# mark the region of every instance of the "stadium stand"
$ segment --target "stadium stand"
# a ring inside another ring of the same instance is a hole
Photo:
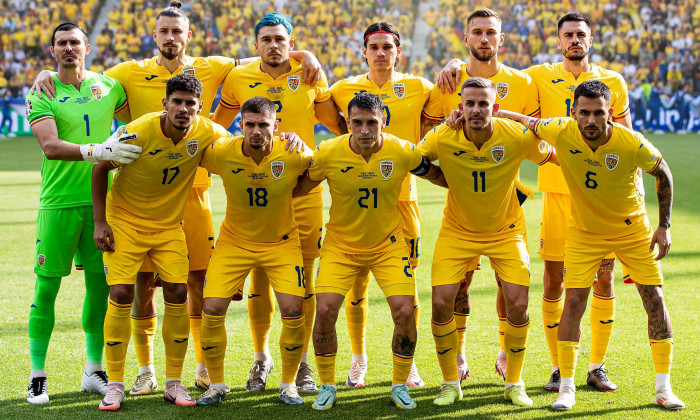
[[[641,129],[683,131],[700,129],[700,122],[693,127],[700,106],[700,10],[693,0],[641,0],[545,1],[489,0],[481,1],[441,0],[426,1],[432,5],[422,16],[429,29],[425,44],[415,50],[427,51],[424,57],[413,54],[412,41],[419,0],[402,0],[390,2],[383,0],[330,1],[270,0],[251,2],[244,0],[188,0],[183,6],[190,17],[194,34],[188,53],[194,56],[219,55],[234,57],[255,56],[253,26],[268,10],[280,10],[294,18],[296,47],[314,52],[324,67],[330,83],[368,70],[361,60],[362,32],[369,23],[379,20],[391,21],[401,31],[403,52],[400,69],[432,79],[450,58],[469,56],[463,40],[467,15],[476,7],[490,7],[502,14],[506,41],[499,53],[500,60],[511,67],[524,68],[534,64],[560,61],[560,53],[556,45],[556,19],[568,10],[576,9],[588,15],[594,24],[593,62],[622,73],[629,84],[636,124]],[[21,0],[0,0],[0,99],[9,91],[12,98],[23,98],[39,69],[52,68],[54,64],[45,46],[52,28],[61,21],[75,21],[92,33],[96,51],[91,70],[100,72],[124,60],[148,58],[157,52],[151,36],[154,18],[165,3],[151,0],[121,2],[109,12],[108,23],[103,27],[93,28],[97,11],[105,6],[106,0],[25,1]],[[673,110],[676,117],[665,117],[666,110]]]

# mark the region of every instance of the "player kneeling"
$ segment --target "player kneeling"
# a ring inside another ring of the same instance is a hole
[[[225,399],[224,362],[227,340],[225,324],[226,311],[233,295],[242,288],[245,279],[254,267],[262,269],[270,280],[279,305],[283,325],[280,340],[280,350],[282,357],[282,381],[280,385],[280,400],[286,404],[299,406],[303,401],[296,390],[295,379],[302,355],[305,333],[305,316],[302,309],[305,292],[305,279],[298,227],[293,215],[292,192],[299,178],[311,164],[312,154],[310,150],[299,153],[289,153],[275,135],[278,127],[275,104],[264,97],[253,97],[246,101],[241,108],[241,128],[244,135],[217,140],[204,154],[202,165],[211,172],[221,175],[227,196],[227,210],[210,264],[204,289],[204,300],[201,336],[202,349],[210,377],[210,387],[198,401],[198,405],[216,405]]]

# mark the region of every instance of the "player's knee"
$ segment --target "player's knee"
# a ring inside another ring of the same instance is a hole
[[[326,327],[333,324],[338,316],[338,308],[335,307],[328,302],[321,301],[317,300],[316,315],[315,325]]]
[[[522,303],[517,301],[516,303],[512,305],[507,308],[507,316],[510,321],[516,324],[521,324],[525,323],[528,319],[528,306],[527,302]]]
[[[415,325],[414,314],[414,306],[407,304],[406,305],[402,305],[392,310],[392,317],[395,324],[398,323],[402,325]]]
[[[433,319],[438,322],[444,322],[449,321],[452,315],[454,308],[454,301],[452,301],[446,297],[434,293],[432,301]]]
[[[611,276],[607,279],[601,279],[601,276],[599,274],[598,282],[593,284],[593,290],[596,295],[601,296],[614,296],[614,288],[613,281]],[[609,272],[605,274],[610,274]]]
[[[303,297],[295,298],[290,295],[289,299],[285,299],[285,302],[278,301],[278,305],[280,310],[281,316],[286,317],[296,317],[300,316],[303,312]]]
[[[111,300],[118,304],[129,304],[133,302],[134,298],[134,288],[132,285],[122,284],[111,285],[109,295]]]
[[[202,313],[212,316],[221,316],[225,315],[228,305],[229,301],[228,300],[212,298],[207,298],[203,300]],[[222,301],[227,301],[224,305]]]
[[[187,285],[184,283],[173,283],[163,282],[163,296],[165,301],[170,303],[177,304],[181,304],[187,302]]]

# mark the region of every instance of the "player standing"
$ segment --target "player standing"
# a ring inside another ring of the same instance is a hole
[[[324,74],[317,85],[311,86],[302,82],[301,63],[289,55],[295,41],[291,37],[293,26],[289,18],[278,13],[269,13],[260,20],[255,27],[255,48],[261,59],[247,65],[236,68],[227,77],[222,88],[222,100],[212,120],[228,127],[239,112],[242,103],[255,95],[269,98],[277,107],[276,112],[280,130],[296,132],[310,148],[315,148],[314,129],[317,120],[338,135],[346,130],[328,91],[327,81]],[[304,301],[304,312],[306,316],[306,340],[296,383],[300,392],[315,393],[317,388],[313,380],[308,362],[308,342],[312,332],[315,301],[312,275],[314,260],[318,257],[322,233],[322,205],[321,186],[307,196],[293,199],[295,219],[299,225],[299,232],[306,276],[306,293]],[[274,311],[270,283],[263,270],[255,269],[252,274],[248,308],[254,349],[254,361],[246,387],[248,391],[261,391],[265,389],[267,376],[275,365],[268,351],[268,336]]]
[[[267,98],[253,97],[242,104],[241,111],[243,136],[218,140],[205,151],[201,164],[212,173],[221,175],[227,195],[227,210],[208,272],[205,286],[202,331],[202,345],[211,380],[211,386],[198,401],[198,405],[213,405],[225,400],[224,363],[227,341],[225,322],[227,309],[233,295],[243,288],[244,281],[252,269],[258,267],[264,271],[274,289],[281,314],[282,326],[280,349],[282,361],[282,380],[280,386],[280,398],[286,405],[304,404],[294,383],[302,356],[305,333],[305,315],[302,310],[305,291],[305,275],[297,225],[294,219],[292,204],[292,192],[299,178],[310,165],[313,154],[310,149],[300,154],[290,154],[275,135],[278,127],[275,104]]]
[[[134,299],[136,276],[147,255],[160,275],[165,305],[163,336],[166,359],[166,386],[164,397],[166,401],[183,406],[195,405],[196,401],[189,396],[180,378],[189,338],[189,318],[187,302],[187,285],[189,266],[185,236],[182,225],[187,200],[202,153],[214,140],[229,135],[224,128],[196,114],[201,111],[202,84],[195,76],[181,73],[168,80],[166,87],[166,96],[162,101],[165,112],[147,114],[127,125],[125,131],[135,137],[132,142],[143,147],[141,157],[131,164],[120,168],[118,175],[107,195],[107,174],[114,166],[106,162],[93,168],[92,193],[94,205],[95,229],[94,240],[98,248],[104,251],[104,268],[110,290],[104,331],[108,372],[110,379],[106,395],[99,405],[100,410],[114,411],[119,409],[124,397],[124,366],[131,330],[130,312]]]
[[[439,100],[435,106],[426,108],[425,113],[441,120],[458,108],[461,101],[461,93],[458,88],[460,82],[472,77],[481,77],[491,80],[496,86],[496,102],[501,108],[533,116],[539,115],[538,90],[530,76],[518,70],[508,67],[498,61],[498,50],[505,42],[505,35],[501,30],[501,16],[489,8],[483,8],[472,11],[467,18],[467,30],[463,41],[470,51],[469,62],[465,63],[458,59],[451,60],[442,72],[431,94]],[[477,258],[467,272],[465,280],[457,294],[454,311],[459,340],[457,358],[461,381],[469,375],[469,369],[465,356],[465,349],[467,321],[470,314],[470,287],[479,258]],[[497,297],[498,326],[500,347],[495,369],[498,374],[505,378],[506,364],[506,350],[504,339],[507,317],[504,296],[499,282]],[[532,191],[517,180],[516,184],[521,202],[532,195]]]
[[[505,346],[508,350],[505,381],[505,398],[517,405],[532,406],[532,401],[527,395],[521,377],[529,328],[528,299],[530,276],[528,250],[524,239],[525,219],[517,195],[515,183],[520,165],[525,158],[542,165],[555,156],[549,145],[538,140],[533,133],[509,121],[491,118],[497,93],[496,85],[491,81],[477,76],[466,80],[462,86],[460,110],[464,113],[465,122],[462,130],[453,130],[445,124],[428,133],[421,145],[421,151],[430,161],[439,160],[449,185],[463,185],[449,190],[441,228],[435,248],[432,269],[432,330],[443,378],[440,394],[433,402],[438,405],[449,405],[462,397],[456,354],[458,348],[457,325],[453,313],[456,295],[466,272],[480,254],[488,257],[501,282],[506,305],[507,321],[504,337]]]
[[[398,209],[398,200],[406,174],[410,172],[443,187],[447,187],[440,169],[422,157],[413,144],[381,131],[385,125],[384,106],[379,96],[363,91],[353,98],[348,105],[347,123],[351,133],[321,143],[314,155],[314,160],[305,177],[301,179],[297,193],[307,193],[325,179],[328,183],[332,200],[327,231],[317,274],[317,296],[318,306],[314,326],[314,348],[319,375],[322,385],[312,408],[318,410],[329,410],[336,402],[335,359],[338,344],[335,329],[338,313],[346,294],[361,271],[370,270],[385,294],[395,326],[392,340],[393,372],[391,399],[398,408],[413,409],[416,405],[408,393],[406,383],[413,361],[417,335],[414,313],[415,285]]]
[[[685,408],[684,403],[673,394],[670,382],[670,370],[673,346],[672,327],[662,291],[663,278],[659,260],[669,253],[671,244],[670,223],[673,194],[672,175],[660,152],[642,135],[619,124],[608,121],[617,112],[610,107],[611,91],[601,80],[591,80],[581,84],[575,89],[570,118],[554,118],[543,120],[505,112],[500,113],[524,124],[544,140],[561,150],[562,171],[571,194],[572,222],[567,233],[564,267],[564,277],[566,296],[558,334],[558,354],[560,359],[561,381],[559,396],[552,406],[553,410],[570,410],[575,403],[574,376],[581,332],[581,319],[586,308],[594,274],[603,257],[613,252],[629,270],[634,279],[648,317],[648,331],[656,375],[656,403],[671,411]],[[659,225],[654,233],[648,219],[643,198],[636,188],[638,167],[655,176],[659,210]]]
[[[96,163],[98,159],[117,160],[125,164],[138,157],[139,147],[110,141],[110,145],[90,143],[108,138],[114,116],[128,121],[129,111],[126,93],[114,79],[85,70],[84,60],[90,49],[86,32],[74,23],[63,23],[53,30],[50,50],[58,65],[58,71],[54,77],[57,96],[52,99],[31,94],[26,99],[27,118],[44,154],[41,172],[41,181],[34,270],[36,274],[35,290],[28,323],[31,370],[27,401],[36,404],[49,402],[45,364],[48,347],[55,320],[54,307],[62,277],[69,275],[75,254],[83,261],[85,281],[85,297],[83,305],[82,324],[86,339],[86,368],[80,383],[84,390],[104,394],[108,380],[102,366],[103,346],[103,328],[108,290],[105,278],[101,253],[90,240],[93,227],[92,204],[90,193],[90,176],[92,165],[85,162]]]
[[[395,27],[387,22],[377,22],[368,26],[364,33],[363,55],[369,67],[369,72],[336,82],[330,89],[334,102],[346,116],[349,102],[360,92],[368,92],[378,95],[384,104],[384,111],[387,118],[385,128],[381,131],[417,144],[423,136],[443,119],[429,118],[422,113],[423,108],[438,100],[431,95],[433,85],[427,79],[409,74],[401,73],[395,70],[402,52],[399,33]],[[369,268],[361,271],[355,283],[348,293],[345,307],[349,333],[352,349],[352,362],[345,386],[362,387],[367,370],[367,358],[365,350],[365,333],[368,305]],[[404,238],[409,249],[410,262],[415,277],[420,255],[420,227],[415,178],[409,174],[404,180],[399,198],[399,210],[402,220]],[[409,386],[420,387],[425,385],[413,364],[407,382]],[[420,309],[416,291],[414,306],[414,317],[418,325]]]

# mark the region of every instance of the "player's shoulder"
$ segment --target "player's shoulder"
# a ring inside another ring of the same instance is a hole
[[[97,83],[101,83],[109,87],[113,87],[114,86],[119,85],[119,82],[114,78],[104,74],[97,73],[90,71],[86,71],[85,77],[85,81],[90,84]]]
[[[254,77],[260,75],[261,73],[260,67],[261,59],[259,59],[247,64],[238,66],[231,70],[230,75],[235,75],[239,77],[249,77],[253,76]]]
[[[137,131],[138,128],[147,127],[156,124],[160,124],[159,118],[164,113],[161,111],[147,113],[137,118],[130,122],[127,126],[127,131]]]
[[[493,117],[492,120],[494,126],[496,130],[502,131],[506,133],[510,133],[514,134],[519,133],[524,133],[527,129],[526,127],[519,123],[515,121],[505,118]]]
[[[221,125],[202,115],[197,115],[196,118],[197,126],[197,130],[204,130],[208,132],[212,132],[213,134],[218,135],[225,133],[228,131]]]
[[[512,80],[520,80],[526,83],[531,83],[532,77],[524,71],[517,69],[501,64],[501,70],[505,76]]]
[[[216,138],[210,147],[215,148],[218,150],[223,150],[235,152],[236,150],[240,150],[241,145],[244,139],[244,135],[240,135],[236,136],[231,136]]]
[[[154,57],[149,59],[135,60],[128,60],[120,63],[109,69],[108,72],[117,71],[136,71],[153,70],[157,65],[156,58]]]
[[[351,134],[347,133],[337,137],[321,141],[317,147],[317,150],[324,154],[332,153],[337,150],[340,150],[344,148],[346,143],[348,143],[350,138]]]
[[[639,132],[629,128],[621,124],[611,121],[610,124],[612,124],[613,128],[617,133],[618,137],[622,140],[622,142],[629,145],[633,145],[638,148],[639,147],[646,143],[650,143],[648,139],[645,138],[643,134]]]
[[[338,89],[344,88],[347,89],[351,89],[357,86],[366,84],[368,73],[365,73],[357,75],[348,77],[344,79],[338,81],[333,84]]]
[[[539,64],[526,68],[523,72],[529,75],[533,78],[539,77],[543,77],[560,72],[560,67],[561,63],[542,63],[544,64]]]

